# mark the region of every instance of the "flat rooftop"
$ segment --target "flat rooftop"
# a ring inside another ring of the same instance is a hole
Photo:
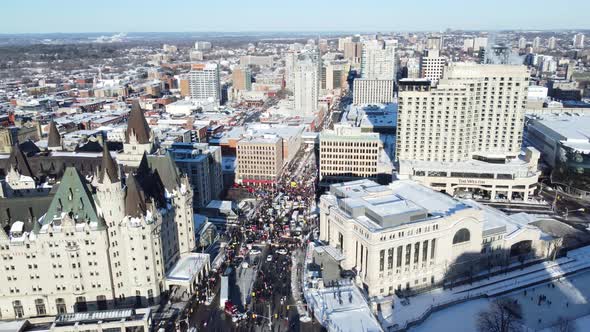
[[[189,281],[207,265],[210,259],[209,254],[193,253],[181,258],[175,265],[171,271],[167,274],[167,279],[171,281]]]
[[[388,185],[380,185],[370,180],[359,180],[339,184],[335,184],[330,187],[330,199],[337,205],[339,209],[367,227],[376,231],[383,228],[393,227],[408,223],[416,222],[451,214],[469,207],[453,198],[430,189],[410,180],[403,180],[395,181]]]
[[[554,114],[543,114],[535,121],[550,129],[562,137],[563,144],[579,150],[590,152],[590,115],[586,114],[580,114],[565,112],[564,113]]]

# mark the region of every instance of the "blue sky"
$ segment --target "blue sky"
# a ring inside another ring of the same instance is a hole
[[[167,0],[14,0],[0,0],[0,33],[90,32],[119,32],[262,31],[378,31],[443,30],[447,28],[491,30],[498,29],[590,29],[590,0],[379,0]]]

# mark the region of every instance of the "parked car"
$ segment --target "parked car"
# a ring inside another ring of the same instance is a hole
[[[249,253],[252,255],[257,255],[261,253],[262,252],[258,249],[254,248],[255,249],[251,249]]]
[[[273,256],[272,255],[268,255],[266,260],[268,261],[266,262],[272,262],[273,258]]]
[[[281,248],[277,250],[277,253],[281,255],[285,255],[289,253],[288,252],[285,248]]]

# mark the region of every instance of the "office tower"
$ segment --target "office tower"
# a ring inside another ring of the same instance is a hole
[[[222,161],[221,148],[204,143],[187,143],[175,142],[167,149],[175,163],[182,173],[187,175],[193,190],[193,206],[196,210],[207,206],[211,200],[219,199],[223,188]]]
[[[356,64],[360,62],[362,51],[362,43],[361,43],[357,41],[352,41],[348,42],[344,42],[344,58],[350,60],[352,64]]]
[[[256,65],[261,67],[266,66],[270,67],[273,63],[273,57],[271,56],[262,56],[246,55],[240,57],[240,65],[245,66],[252,65]]]
[[[556,38],[553,36],[548,39],[548,45],[547,43],[548,49],[553,50],[556,48]]]
[[[191,64],[191,70],[188,74],[189,84],[189,94],[192,99],[210,99],[218,103],[220,102],[221,98],[220,73],[218,64],[214,63],[209,63],[205,64]]]
[[[432,50],[433,49],[443,50],[443,37],[441,36],[431,36],[427,38],[426,45],[426,49]]]
[[[298,60],[295,66],[294,79],[294,96],[295,102],[294,104],[296,112],[304,116],[312,116],[318,109],[319,87],[320,83],[319,70],[317,63],[308,58],[305,59]]]
[[[334,130],[325,130],[320,135],[320,154],[319,158],[320,164],[320,180],[324,183],[332,183],[353,180],[363,178],[377,179],[379,172],[378,166],[379,162],[379,157],[383,151],[383,145],[378,133],[372,133],[362,132],[360,127],[350,127],[343,125],[336,125]]]
[[[532,44],[533,50],[537,51],[539,50],[541,45],[541,40],[538,36],[533,39],[533,43]]]
[[[574,48],[584,48],[584,38],[585,38],[584,34],[580,33],[579,33],[574,36],[573,43]]]
[[[419,78],[421,74],[420,69],[420,60],[416,58],[409,58],[406,63],[407,73],[407,78]]]
[[[361,64],[361,77],[364,79],[378,79],[388,80],[395,79],[396,74],[395,69],[395,45],[393,41],[389,41],[383,42],[375,40],[364,42],[362,49]]]
[[[202,41],[199,41],[195,42],[195,49],[201,51],[207,51],[211,49],[212,48],[212,44],[209,42]]]
[[[425,55],[421,58],[420,67],[421,77],[429,80],[434,86],[442,76],[443,74],[444,67],[446,63],[446,58],[440,55],[438,49],[434,49],[430,50],[426,50]]]
[[[473,50],[476,51],[480,49],[481,48],[486,48],[488,43],[488,38],[486,37],[478,37],[474,38]]]
[[[343,38],[338,38],[338,51],[343,52],[345,47],[345,44],[348,42],[352,42],[352,37],[345,37]]]
[[[522,50],[524,50],[526,47],[527,42],[525,37],[520,37],[518,43],[518,48]]]
[[[252,81],[251,73],[251,69],[246,66],[239,66],[234,68],[232,72],[232,76],[233,88],[238,91],[247,91],[251,90],[251,79]]]
[[[346,89],[347,85],[347,79],[350,68],[349,60],[334,60],[326,63],[323,67],[322,88],[327,90],[342,89]]]
[[[201,51],[194,50],[190,52],[189,55],[191,61],[201,61],[204,59],[202,51]]]
[[[471,51],[475,48],[473,48],[474,44],[474,39],[472,38],[466,38],[468,39],[464,39],[463,44],[463,51],[466,52]]]
[[[384,103],[390,103],[394,101],[394,88],[395,82],[393,79],[389,80],[380,80],[372,79],[356,78],[353,82],[353,104],[356,105],[375,104]]]
[[[266,135],[262,137],[247,137],[240,140],[237,144],[236,154],[237,158],[236,181],[238,183],[256,185],[273,185],[277,183],[283,166],[283,141],[281,137],[270,135]]]

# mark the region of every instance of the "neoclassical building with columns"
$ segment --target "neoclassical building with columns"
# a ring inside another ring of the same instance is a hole
[[[526,214],[507,215],[497,210],[470,200],[460,200],[436,191],[410,180],[395,181],[388,185],[380,185],[368,179],[332,185],[329,192],[320,198],[320,240],[342,252],[344,258],[340,263],[342,269],[357,271],[356,279],[371,296],[390,295],[397,290],[409,290],[435,286],[450,280],[479,272],[491,266],[502,265],[547,256],[551,238],[530,223],[536,219]]]

